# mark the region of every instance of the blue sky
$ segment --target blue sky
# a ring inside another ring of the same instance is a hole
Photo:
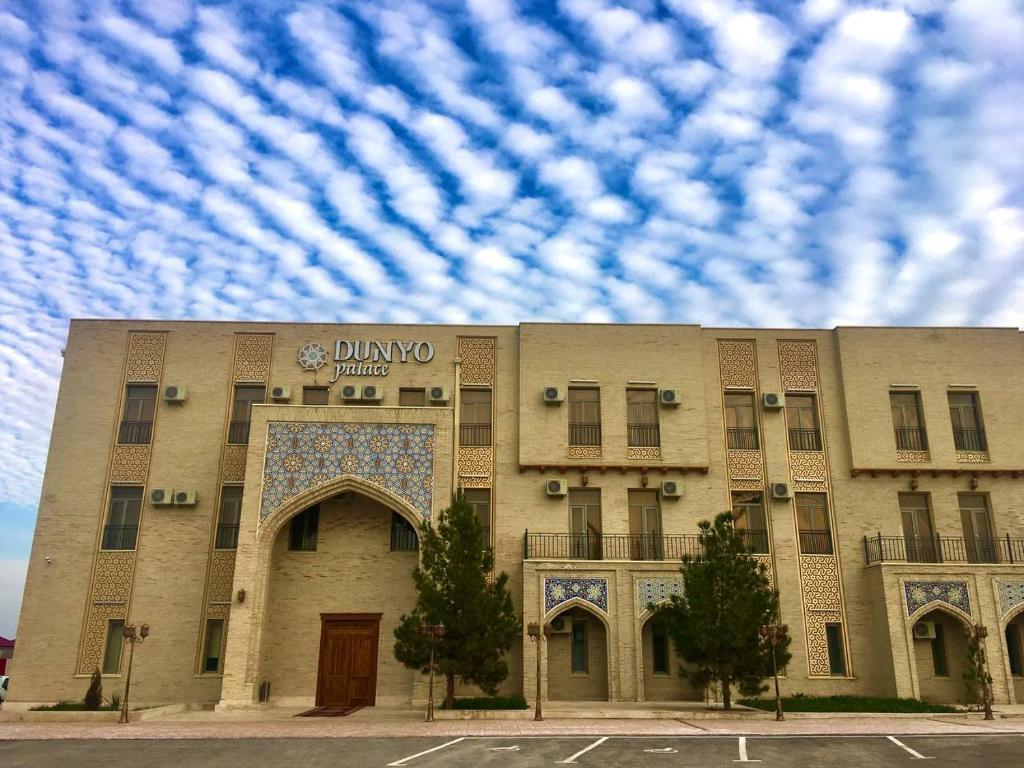
[[[0,634],[12,635],[44,463],[67,320],[75,316],[345,321],[683,321],[708,325],[821,326],[840,324],[1024,324],[1024,10],[1015,2],[733,2],[729,0],[569,0],[547,2],[378,0],[358,3],[16,0],[0,7],[0,380],[7,403],[0,424]]]

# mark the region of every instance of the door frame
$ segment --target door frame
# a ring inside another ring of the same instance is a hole
[[[372,689],[370,706],[374,706],[376,699],[377,674],[379,651],[380,623],[383,613],[321,613],[321,633],[317,663],[317,678],[315,706],[323,706],[323,656],[327,637],[326,630],[329,622],[341,620],[348,621],[363,621],[372,626],[375,638],[375,651],[373,655],[372,674]]]

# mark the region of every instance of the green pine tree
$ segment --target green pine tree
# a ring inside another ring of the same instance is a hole
[[[488,694],[494,694],[509,672],[504,653],[521,637],[521,624],[516,615],[504,572],[491,579],[494,562],[493,552],[484,540],[482,527],[475,511],[460,492],[453,498],[452,505],[441,513],[436,529],[425,522],[420,529],[421,563],[413,573],[418,596],[417,605],[410,614],[403,615],[395,632],[395,657],[406,666],[428,672],[430,644],[420,631],[422,622],[445,625],[445,635],[436,648],[435,661],[438,669],[446,678],[446,707],[454,707],[455,678],[476,684]]]
[[[103,700],[102,693],[102,680],[100,671],[97,667],[92,674],[89,686],[83,700],[84,707],[88,710],[98,710],[102,705]]]
[[[963,677],[966,702],[984,708],[986,696],[989,696],[989,704],[991,704],[992,679],[986,669],[983,647],[979,638],[973,633],[968,636],[965,661],[966,661]]]
[[[683,591],[657,609],[653,620],[663,622],[681,659],[689,665],[679,672],[698,688],[721,684],[724,709],[731,709],[731,687],[736,686],[743,695],[755,695],[767,689],[763,682],[772,674],[771,648],[761,639],[761,627],[778,621],[778,593],[770,583],[767,567],[752,555],[742,532],[734,527],[732,512],[724,512],[712,522],[699,522],[702,556],[683,558]],[[788,632],[775,647],[778,669],[784,668],[790,659]]]

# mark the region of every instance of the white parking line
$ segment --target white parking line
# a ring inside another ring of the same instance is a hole
[[[588,746],[573,755],[567,759],[562,761],[556,761],[561,764],[567,764],[574,763],[577,758],[588,752],[608,740],[608,736],[600,738]]]
[[[914,750],[892,736],[886,736],[889,740],[911,754],[912,757],[916,759],[935,759],[932,757],[927,757]]]
[[[733,760],[733,762],[762,762],[758,759],[749,759],[747,752],[746,737],[739,737],[739,760]]]
[[[460,737],[451,741],[432,748],[401,759],[397,761],[387,764],[388,768],[403,766],[408,762],[424,755],[432,753],[459,742],[465,739],[465,737]]]

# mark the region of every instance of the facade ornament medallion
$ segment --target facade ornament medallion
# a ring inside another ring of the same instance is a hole
[[[298,363],[306,370],[314,371],[318,370],[326,364],[328,357],[328,352],[324,346],[315,342],[305,344],[300,349],[298,355]]]

